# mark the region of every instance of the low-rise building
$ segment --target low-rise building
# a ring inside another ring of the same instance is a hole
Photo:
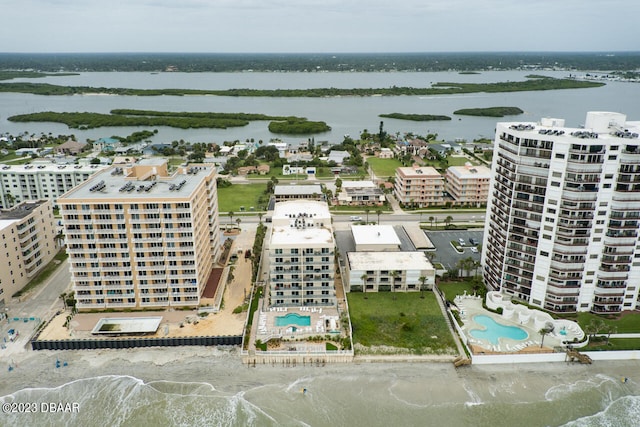
[[[466,166],[454,166],[447,168],[446,177],[445,189],[453,199],[455,205],[473,205],[478,207],[486,205],[488,199],[490,184],[491,172],[490,168],[483,166],[474,166],[468,163]]]
[[[347,277],[345,291],[384,292],[406,292],[432,289],[435,282],[435,269],[422,251],[406,252],[370,252],[352,252],[347,254],[348,261],[346,267]]]
[[[394,157],[394,153],[391,149],[387,148],[381,148],[379,152],[377,153],[377,157],[383,159],[390,159]]]
[[[58,249],[55,244],[56,230],[51,202],[47,200],[23,202],[12,208],[0,210],[0,259],[2,259],[2,266],[0,270],[0,307],[6,304],[16,292],[22,288],[45,266],[53,259]]]
[[[385,200],[384,192],[372,181],[352,181],[346,180],[342,182],[341,191],[337,194],[338,204],[342,205],[363,206],[380,206],[384,204]]]
[[[400,167],[396,169],[394,192],[396,199],[401,203],[408,206],[425,207],[442,205],[444,202],[444,177],[434,168],[429,166]]]
[[[392,251],[400,251],[401,242],[397,234],[392,225],[352,225],[351,229],[355,245],[355,250],[358,252],[377,251],[375,252]]]
[[[317,201],[324,200],[324,195],[322,191],[322,186],[319,184],[303,184],[299,185],[276,185],[274,189],[274,197],[276,202],[279,202],[291,200],[315,200]]]

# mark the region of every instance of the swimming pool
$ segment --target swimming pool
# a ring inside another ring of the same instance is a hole
[[[299,326],[310,326],[311,324],[310,316],[302,316],[296,313],[290,313],[284,316],[277,316],[275,319],[275,325],[278,326],[296,325]]]
[[[528,338],[528,333],[521,328],[514,326],[509,326],[498,323],[492,318],[486,315],[478,315],[473,317],[473,320],[478,324],[485,327],[485,330],[475,329],[470,330],[470,335],[475,338],[488,340],[490,342],[494,345],[499,344],[499,338],[508,338],[519,341]]]

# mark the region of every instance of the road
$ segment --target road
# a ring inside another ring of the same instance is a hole
[[[13,298],[4,309],[9,319],[0,321],[0,343],[7,348],[0,349],[0,360],[13,363],[15,354],[24,351],[31,335],[40,322],[49,320],[56,312],[63,309],[63,302],[59,297],[61,293],[70,291],[70,282],[71,276],[66,259],[45,282],[23,297],[21,302]],[[16,342],[5,342],[5,338],[9,329],[16,329],[20,334]]]

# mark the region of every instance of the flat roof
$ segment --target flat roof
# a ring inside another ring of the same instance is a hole
[[[117,318],[101,318],[94,327],[91,333],[94,334],[130,334],[155,333],[159,327],[163,317],[161,316],[154,317],[139,317]]]
[[[419,167],[400,167],[396,170],[402,175],[410,177],[417,177],[434,178],[443,179],[442,175],[433,167],[429,166],[423,166]]]
[[[141,199],[176,198],[189,198],[194,191],[211,171],[215,171],[215,165],[198,166],[196,173],[176,173],[166,177],[159,176],[154,180],[150,179],[144,180],[127,178],[122,172],[122,168],[114,166],[99,172],[83,183],[75,187],[59,198],[57,202],[62,202],[68,199],[78,199],[95,201],[102,199],[112,199],[117,198],[126,201]]]
[[[353,225],[351,226],[354,239],[356,245],[393,245],[400,246],[401,242],[396,233],[392,225]]]
[[[273,219],[297,218],[300,214],[305,214],[309,218],[330,218],[330,214],[328,206],[326,202],[310,200],[293,200],[289,201],[283,201],[275,203]]]
[[[366,188],[378,188],[374,182],[369,180],[344,180],[342,183],[342,187],[343,189]]]
[[[435,269],[422,251],[415,252],[351,252],[347,254],[350,270],[407,270],[431,270]]]
[[[313,226],[315,227],[298,228],[292,227],[274,227],[271,235],[270,246],[279,246],[283,247],[294,246],[298,247],[308,245],[328,244],[333,245],[333,233],[327,228]]]
[[[13,172],[28,173],[44,172],[65,173],[71,172],[84,173],[84,172],[93,173],[106,168],[109,166],[101,165],[74,165],[50,163],[41,163],[39,164],[30,164],[14,165],[0,164],[0,173],[9,173]]]
[[[419,225],[415,224],[406,224],[402,226],[416,249],[423,249],[432,250],[436,248],[427,236],[426,237],[425,231],[421,229]]]
[[[481,165],[476,166],[472,165],[466,165],[464,166],[450,166],[447,170],[454,175],[460,178],[487,178],[487,179],[491,177],[491,169],[485,166]]]
[[[322,190],[321,185],[317,184],[313,184],[307,185],[304,184],[300,185],[276,185],[274,189],[274,196],[285,195],[298,195],[302,194],[307,195],[313,195],[314,193],[320,195],[322,194]]]

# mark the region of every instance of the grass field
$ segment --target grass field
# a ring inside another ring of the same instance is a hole
[[[391,176],[395,176],[395,172],[397,168],[402,166],[402,164],[399,160],[395,159],[382,159],[375,157],[370,157],[366,159],[367,162],[378,178],[385,178]]]
[[[435,295],[431,292],[424,292],[425,299],[420,298],[420,292],[404,293],[358,293],[348,293],[349,310],[353,327],[353,333],[354,343],[367,347],[374,346],[389,346],[409,350],[415,354],[454,354],[456,350],[455,343],[437,303]]]
[[[453,301],[457,295],[463,295],[465,291],[469,295],[474,295],[473,286],[471,282],[463,281],[461,282],[441,282],[438,287],[445,295],[446,300]]]
[[[218,189],[219,212],[227,212],[232,211],[237,213],[241,212],[240,207],[244,206],[245,211],[249,211],[250,207],[254,207],[257,210],[265,210],[268,201],[268,197],[263,203],[260,203],[260,198],[266,198],[264,192],[266,189],[266,183],[258,183],[254,184],[234,184],[228,187]]]

